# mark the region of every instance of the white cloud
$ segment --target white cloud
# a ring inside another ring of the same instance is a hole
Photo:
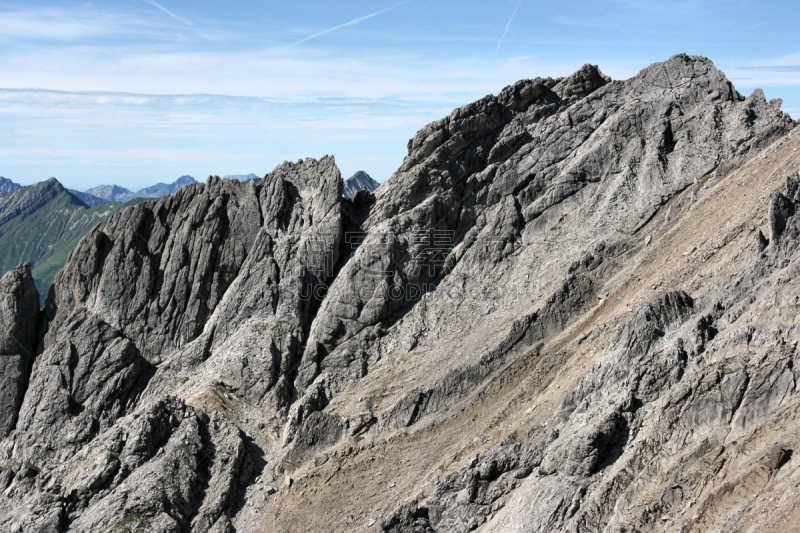
[[[755,61],[751,61],[745,64],[724,65],[723,69],[734,84],[739,83],[745,87],[787,86],[800,85],[800,53],[792,53],[773,57],[768,57]]]
[[[146,28],[151,24],[143,25],[141,18],[110,10],[72,9],[48,7],[25,10],[10,10],[0,12],[0,40],[9,41],[37,41],[41,42],[70,41],[100,37],[117,36],[124,34],[138,34],[149,33],[153,30]]]
[[[384,98],[401,96],[405,99],[435,98],[455,94],[468,95],[499,91],[505,85],[526,77],[569,74],[581,64],[550,63],[534,56],[520,57],[504,60],[465,58],[444,64],[409,53],[385,54],[375,61],[367,54],[342,58],[331,52],[262,49],[233,52],[188,51],[201,70],[183,53],[165,46],[148,58],[147,54],[125,50],[113,55],[103,49],[90,47],[62,48],[0,58],[0,79],[5,81],[5,88],[29,88],[56,89],[74,92],[102,92],[112,90],[136,69],[120,88],[121,92],[151,94],[176,94],[219,93],[217,85],[207,78],[206,72],[229,95],[247,95],[285,100],[336,97],[348,86],[343,96]]]

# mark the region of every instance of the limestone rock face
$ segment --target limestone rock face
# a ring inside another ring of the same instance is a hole
[[[457,110],[417,132],[401,167],[375,191],[344,199],[342,179],[332,157],[283,163],[264,178],[243,183],[213,177],[114,214],[82,239],[51,287],[43,313],[30,306],[25,266],[3,277],[4,336],[25,339],[34,358],[23,380],[4,372],[3,421],[6,429],[0,442],[0,529],[11,531],[467,531],[663,531],[775,529],[800,506],[794,450],[800,441],[797,346],[800,303],[799,141],[793,120],[758,90],[745,99],[706,58],[677,55],[624,81],[613,81],[591,64],[564,78],[524,80]]]
[[[497,284],[524,283],[523,293],[538,293],[560,278],[553,271],[565,269],[596,242],[610,238],[616,241],[636,233],[674,195],[716,170],[735,164],[746,154],[791,129],[793,122],[774,104],[767,103],[759,91],[747,99],[735,92],[724,76],[707,60],[677,55],[664,63],[651,66],[629,81],[613,82],[589,64],[568,78],[526,80],[451,113],[449,117],[424,127],[409,143],[409,153],[400,169],[378,189],[378,200],[364,226],[367,230],[361,244],[336,278],[312,328],[298,377],[301,390],[320,372],[325,355],[364,329],[409,308],[406,292],[440,282],[436,271],[459,273],[444,280],[485,278]],[[500,298],[497,307],[512,310],[522,302],[515,298]],[[435,315],[450,318],[447,299],[439,299]],[[528,263],[524,281],[507,270]]]

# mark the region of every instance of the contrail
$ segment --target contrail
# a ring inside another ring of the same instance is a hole
[[[499,41],[497,45],[496,52],[499,51],[499,48],[503,41],[507,33],[520,5],[521,1],[522,0],[518,0],[514,10],[511,16]]]
[[[209,40],[213,40],[213,39],[196,28],[193,23],[185,18],[180,16],[165,8],[165,7],[154,0],[141,0],[144,2],[155,7],[174,19],[185,25],[190,29],[202,37]],[[138,5],[138,3],[136,0],[133,1]]]
[[[413,0],[403,0],[403,1],[384,9],[359,18],[352,20],[348,22],[309,36],[298,41],[288,46],[288,47],[292,47],[314,38],[328,33],[360,22],[382,14],[396,8],[401,5],[408,3]]]
[[[143,0],[144,2],[153,6],[165,13],[176,20],[186,23],[188,25],[192,25],[191,21],[186,20],[172,12],[167,9],[160,4],[152,0]]]

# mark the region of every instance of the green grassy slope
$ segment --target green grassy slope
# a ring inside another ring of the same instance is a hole
[[[144,199],[136,199],[124,204],[120,202],[107,202],[89,207],[54,180],[49,180],[0,196],[0,265],[0,272],[5,272],[16,267],[21,262],[30,261],[36,284],[43,302],[57,272],[63,267],[70,252],[91,228],[126,206],[139,202]]]

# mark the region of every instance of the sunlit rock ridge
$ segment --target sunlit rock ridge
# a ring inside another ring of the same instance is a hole
[[[331,156],[284,163],[264,177],[243,183],[214,177],[120,211],[93,228],[73,250],[39,310],[29,267],[23,265],[3,276],[0,302],[3,372],[0,523],[2,531],[187,531],[582,532],[595,531],[793,531],[800,507],[798,355],[800,224],[799,138],[795,122],[759,90],[745,98],[706,58],[678,55],[617,82],[589,64],[566,78],[522,80],[422,128],[410,141],[402,166],[374,192],[345,199],[340,172]]]

